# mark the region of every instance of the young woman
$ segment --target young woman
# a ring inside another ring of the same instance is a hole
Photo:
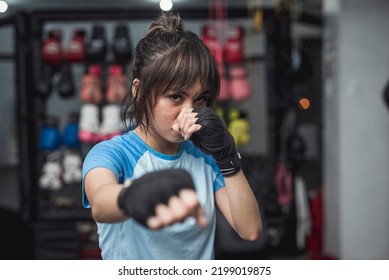
[[[135,128],[122,135],[95,145],[85,158],[83,166],[83,202],[85,207],[91,207],[92,215],[98,226],[99,240],[103,259],[210,259],[214,258],[215,212],[217,207],[232,227],[245,240],[257,240],[262,229],[262,223],[257,202],[240,166],[240,157],[236,150],[233,138],[221,120],[211,108],[219,93],[219,76],[216,64],[209,50],[196,34],[186,30],[178,14],[163,14],[151,24],[145,37],[139,41],[131,67],[131,90],[124,103],[122,116],[124,121],[130,118],[130,124],[136,123]]]

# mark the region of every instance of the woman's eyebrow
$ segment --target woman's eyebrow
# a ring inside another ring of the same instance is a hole
[[[198,97],[205,95],[208,95],[209,94],[209,90],[203,90],[199,93],[195,95]]]
[[[163,94],[165,95],[180,94],[184,95],[188,95],[188,93],[186,91],[182,90],[180,90],[172,89],[167,91]]]

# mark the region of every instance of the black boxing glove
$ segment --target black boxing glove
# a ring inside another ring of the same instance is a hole
[[[201,128],[191,136],[190,140],[206,154],[211,155],[215,160],[221,172],[225,177],[234,175],[241,169],[240,156],[236,151],[235,141],[233,137],[227,129],[222,121],[215,111],[207,107],[198,107],[192,111],[198,113],[196,117],[199,119],[195,122],[201,125]]]
[[[165,169],[167,170],[154,171],[146,174],[134,180],[132,180],[130,186],[123,188],[118,197],[118,205],[125,215],[133,218],[138,222],[146,227],[147,227],[147,219],[155,215],[155,209],[157,204],[163,204],[167,205],[169,199],[173,196],[178,194],[181,189],[190,189],[195,190],[194,183],[190,174],[186,171],[182,169]]]

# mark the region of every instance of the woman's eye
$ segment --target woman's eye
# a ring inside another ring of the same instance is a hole
[[[206,95],[202,95],[204,96],[199,96],[201,97],[197,98],[196,103],[201,104],[207,104],[209,99],[210,98]]]
[[[172,94],[171,96],[170,94],[170,98],[174,101],[177,102],[181,100],[182,98],[183,97],[179,94]]]

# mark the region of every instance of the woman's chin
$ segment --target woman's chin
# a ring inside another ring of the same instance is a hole
[[[176,143],[180,143],[185,141],[184,137],[183,137],[180,135],[176,135],[170,139],[171,142]]]

